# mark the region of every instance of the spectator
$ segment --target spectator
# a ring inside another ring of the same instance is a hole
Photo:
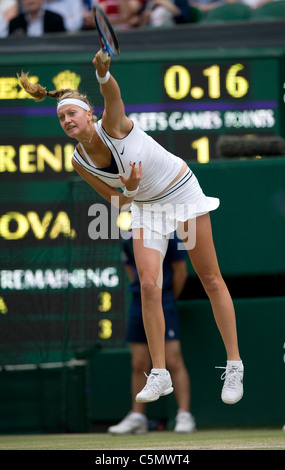
[[[249,6],[253,9],[255,9],[265,4],[273,2],[278,0],[226,0],[228,4],[229,3],[241,3],[245,4]]]
[[[92,2],[91,8],[98,4],[104,11],[107,15],[109,20],[113,26],[117,29],[122,30],[129,30],[137,27],[141,25],[141,15],[144,8],[146,4],[146,0],[91,0]],[[89,13],[89,24],[91,24],[90,17]],[[85,16],[85,21],[87,24],[87,20]]]
[[[18,15],[19,11],[18,5],[18,1],[16,0],[1,0],[0,3],[0,38],[6,37],[8,35],[8,31],[9,23],[12,19]]]
[[[224,4],[225,2],[222,0],[190,0],[189,3],[189,5],[198,9],[203,12],[206,12]]]
[[[83,0],[45,0],[43,7],[47,10],[51,11],[60,15],[63,17],[65,29],[68,31],[77,31],[82,29],[83,25],[83,11],[84,5]]]
[[[24,35],[34,37],[40,36],[46,33],[59,32],[64,32],[65,30],[64,24],[62,16],[47,10],[43,9],[43,0],[21,0],[20,4],[23,12],[10,21],[9,26],[9,35],[16,34]]]
[[[190,411],[190,379],[186,368],[184,364],[179,337],[179,313],[177,309],[176,300],[183,290],[187,276],[186,251],[178,249],[178,238],[175,234],[174,238],[170,238],[168,248],[163,265],[163,288],[162,295],[166,326],[166,360],[171,373],[178,406],[178,412],[176,418],[175,432],[194,432],[196,428],[194,419]],[[128,319],[126,339],[130,344],[130,348],[132,359],[132,376],[131,380],[132,396],[132,410],[121,422],[109,428],[108,432],[112,434],[142,434],[148,431],[145,403],[137,403],[135,399],[136,395],[144,385],[144,372],[150,371],[150,358],[143,324],[141,303],[140,284],[132,248],[132,239],[124,241],[123,247],[124,263],[131,283],[130,288],[132,296]]]
[[[143,13],[143,24],[145,25],[149,24],[150,26],[159,27],[164,27],[171,26],[175,24],[184,23],[188,23],[190,20],[190,13],[188,4],[187,0],[151,0],[148,4],[146,8]]]
[[[95,29],[95,24],[93,19],[92,8],[92,0],[83,0],[83,28],[84,30],[89,29]]]

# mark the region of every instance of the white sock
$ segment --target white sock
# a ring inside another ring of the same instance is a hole
[[[167,369],[161,369],[153,368],[151,371],[151,373],[167,373]]]
[[[184,415],[191,416],[191,413],[187,411],[181,410],[179,409],[177,413],[177,415]]]
[[[243,365],[242,361],[227,361],[227,365],[229,366],[233,366],[242,367],[243,369]]]
[[[131,412],[131,415],[135,418],[142,419],[140,420],[145,420],[146,418],[144,414],[143,413],[135,412]]]

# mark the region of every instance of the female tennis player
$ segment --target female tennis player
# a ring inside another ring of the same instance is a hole
[[[165,326],[162,305],[162,261],[167,249],[168,239],[175,229],[179,230],[193,266],[210,300],[215,319],[223,340],[227,355],[227,364],[221,378],[225,380],[222,392],[222,400],[226,403],[233,404],[240,400],[243,394],[243,365],[239,353],[234,306],[228,290],[220,272],[213,241],[209,212],[219,207],[219,199],[205,196],[194,174],[182,159],[168,152],[143,131],[126,116],[118,82],[110,73],[110,58],[105,62],[101,62],[99,51],[92,61],[104,100],[104,111],[101,120],[97,121],[92,112],[92,108],[86,96],[70,89],[50,91],[38,84],[30,84],[27,74],[22,73],[19,79],[22,86],[35,100],[40,101],[47,96],[58,99],[57,114],[63,131],[70,137],[78,141],[73,157],[72,163],[79,175],[105,199],[121,208],[131,203],[134,254],[141,286],[143,320],[153,367],[144,388],[136,396],[137,402],[151,402],[173,391],[171,378],[165,363]]]

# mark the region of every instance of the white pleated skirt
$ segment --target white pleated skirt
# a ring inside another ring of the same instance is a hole
[[[158,250],[165,256],[168,244],[168,240],[172,233],[178,229],[179,222],[183,222],[200,216],[218,208],[220,203],[219,199],[214,197],[209,197],[204,194],[197,179],[189,167],[184,174],[169,188],[161,195],[148,200],[133,200],[131,207],[131,229],[143,228],[144,247],[150,248]]]

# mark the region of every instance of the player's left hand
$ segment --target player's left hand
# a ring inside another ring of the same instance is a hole
[[[138,166],[136,166],[136,162],[130,162],[129,164],[132,168],[130,174],[128,178],[126,178],[121,174],[119,174],[120,177],[127,190],[132,191],[136,190],[138,188],[142,175],[142,164],[140,161]]]

